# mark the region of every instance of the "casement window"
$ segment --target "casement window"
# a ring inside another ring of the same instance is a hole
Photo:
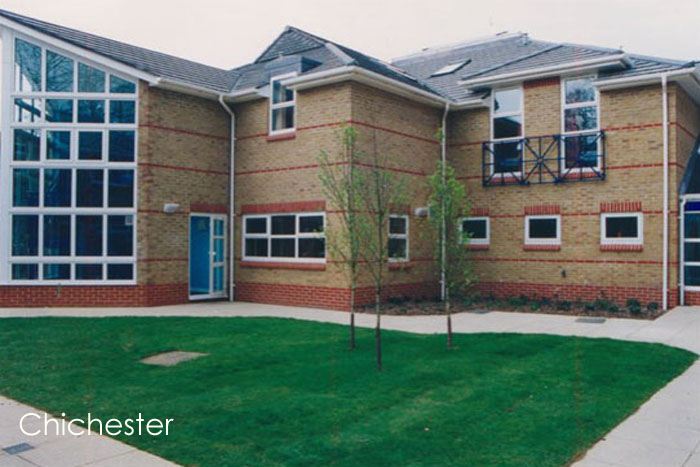
[[[468,217],[460,220],[460,231],[463,235],[459,243],[473,245],[489,245],[490,241],[490,219],[487,217]],[[468,239],[466,234],[469,234]]]
[[[491,138],[492,142],[491,151],[491,173],[501,174],[505,175],[510,173],[517,174],[522,171],[523,138],[523,94],[522,87],[497,89],[492,92],[491,119]]]
[[[575,168],[598,168],[600,164],[599,159],[600,150],[599,145],[599,110],[598,93],[593,84],[595,76],[587,76],[568,79],[564,79],[562,85],[562,133],[563,139],[562,143],[564,156],[563,160],[564,168],[568,169]]]
[[[406,215],[391,215],[389,219],[388,248],[388,255],[389,261],[397,262],[404,261],[408,261],[409,257],[409,217]]]
[[[326,262],[325,213],[315,213],[292,213],[261,215],[247,215],[243,217],[244,234],[243,239],[243,259],[249,261],[298,262]]]
[[[643,213],[605,213],[601,215],[601,245],[643,245]]]
[[[295,109],[296,91],[287,88],[281,84],[281,81],[296,74],[292,73],[271,78],[270,83],[271,92],[270,93],[270,125],[269,123],[270,134],[277,134],[291,132],[295,131]]]
[[[525,216],[525,245],[561,245],[561,220],[560,216],[545,215]]]
[[[11,80],[9,102],[12,114],[3,127],[8,129],[9,153],[2,163],[0,186],[8,197],[7,212],[0,212],[0,238],[8,238],[4,257],[9,259],[0,276],[11,283],[42,284],[133,284],[135,280],[136,237],[137,83],[63,53],[15,37],[13,44],[14,67],[4,77]]]

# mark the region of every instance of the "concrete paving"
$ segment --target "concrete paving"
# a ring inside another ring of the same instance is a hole
[[[656,394],[635,413],[609,433],[586,453],[585,457],[573,465],[579,467],[700,467],[700,361]],[[659,343],[681,348],[700,354],[700,308],[682,306],[655,320],[606,319],[603,323],[578,322],[573,316],[496,312],[483,314],[461,313],[453,316],[453,330],[458,333],[503,332],[553,334]],[[87,439],[76,440],[69,437],[49,438],[40,442],[18,435],[17,416],[33,408],[5,400],[15,413],[15,417],[2,414],[6,407],[0,404],[0,447],[27,441],[37,448],[13,456],[0,450],[0,466],[23,466],[88,465],[101,467],[138,465],[143,466],[175,465],[108,438],[91,436]],[[348,313],[246,303],[210,302],[157,308],[49,309],[0,309],[0,317],[32,317],[49,316],[82,317],[136,316],[255,317],[276,317],[344,324],[348,323]],[[423,334],[444,332],[445,321],[443,316],[383,316],[383,328]],[[375,316],[360,314],[355,321],[359,327],[374,327]],[[56,463],[59,456],[62,463]]]

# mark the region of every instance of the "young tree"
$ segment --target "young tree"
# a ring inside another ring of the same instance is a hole
[[[337,212],[338,225],[332,230],[327,232],[327,241],[328,247],[343,263],[350,282],[350,349],[355,349],[355,307],[357,286],[359,273],[361,237],[360,226],[362,213],[358,212],[358,197],[363,183],[362,176],[358,171],[357,160],[359,152],[356,148],[357,131],[352,127],[345,125],[340,128],[340,137],[341,148],[339,156],[332,159],[326,151],[321,151],[318,158],[320,167],[319,176],[326,197]]]
[[[461,231],[460,218],[468,215],[470,208],[470,204],[465,188],[456,178],[454,168],[439,161],[436,171],[430,176],[428,181],[430,193],[428,199],[429,213],[429,219],[434,236],[434,253],[438,267],[438,272],[443,290],[443,296],[444,310],[447,322],[447,347],[452,349],[451,297],[463,291],[471,282],[471,270],[467,255],[467,250],[463,245],[469,241],[469,234]]]
[[[382,296],[383,287],[390,254],[389,247],[389,223],[392,210],[405,203],[406,191],[404,180],[397,176],[396,172],[387,169],[390,165],[390,158],[377,152],[375,140],[373,149],[362,166],[363,167],[358,200],[358,206],[365,215],[360,217],[357,227],[360,234],[361,246],[359,251],[374,286],[376,323],[375,329],[377,368],[381,372],[382,365],[381,326]]]

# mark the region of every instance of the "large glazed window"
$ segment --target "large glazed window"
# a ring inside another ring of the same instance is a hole
[[[249,215],[243,217],[243,256],[245,260],[252,261],[313,262],[325,262],[326,254],[325,229],[325,213],[291,213],[264,215]]]
[[[562,127],[564,159],[565,168],[599,168],[599,138],[598,95],[593,83],[595,77],[589,76],[563,80],[562,93]]]
[[[287,88],[281,84],[281,80],[294,76],[292,75],[283,75],[272,78],[270,85],[271,89],[270,100],[270,134],[276,134],[295,131],[295,105],[296,91]]]
[[[492,154],[491,169],[492,173],[511,174],[517,174],[521,172],[523,147],[522,139],[523,133],[522,87],[493,90],[491,111],[492,129]]]
[[[7,106],[11,109],[11,117],[4,127],[7,131],[9,152],[3,161],[0,184],[7,199],[5,212],[0,213],[7,222],[0,224],[0,238],[10,238],[9,242],[0,248],[7,248],[0,276],[11,283],[127,284],[135,282],[136,231],[137,91],[136,82],[64,52],[45,47],[30,40],[15,38],[13,42],[13,81]]]

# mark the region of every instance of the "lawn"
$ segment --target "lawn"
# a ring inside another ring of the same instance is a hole
[[[659,345],[543,335],[483,334],[455,335],[456,350],[449,351],[444,348],[444,336],[426,336],[395,332],[384,332],[384,372],[375,372],[372,330],[358,330],[358,351],[346,350],[347,328],[335,325],[268,318],[109,318],[99,319],[39,318],[0,320],[0,393],[54,413],[66,412],[69,417],[134,418],[141,412],[145,418],[174,418],[169,436],[119,437],[126,442],[186,466],[563,466],[573,460],[696,359],[692,353]],[[145,356],[172,349],[204,352],[212,355],[165,368],[142,365],[136,361]]]

